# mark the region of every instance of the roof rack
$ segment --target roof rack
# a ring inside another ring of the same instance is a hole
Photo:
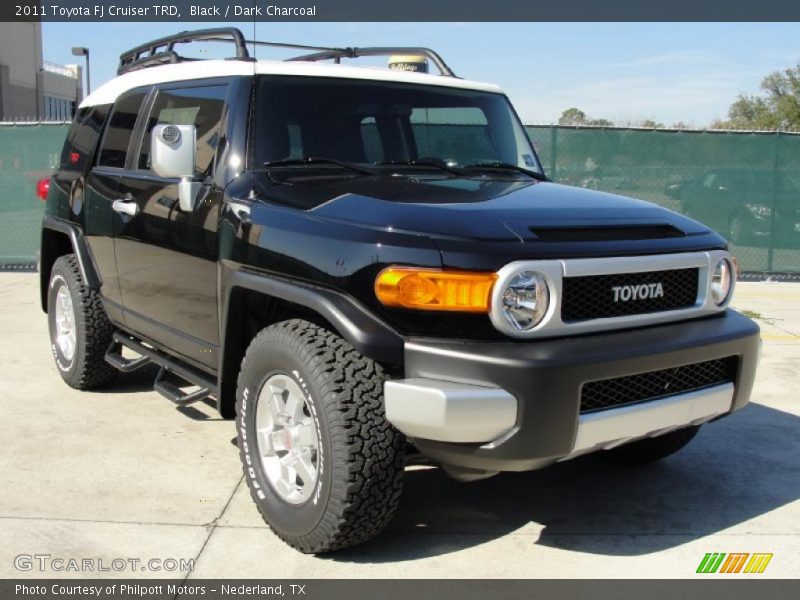
[[[437,68],[442,76],[457,77],[439,54],[430,49],[421,47],[367,47],[363,48],[351,47],[338,48],[252,40],[246,40],[239,28],[230,27],[186,31],[156,39],[131,49],[121,54],[117,74],[121,75],[131,71],[164,64],[201,60],[182,56],[175,51],[175,45],[203,41],[233,43],[236,54],[229,59],[253,61],[247,49],[247,44],[262,46],[292,49],[313,52],[286,59],[288,61],[307,61],[314,62],[328,60],[340,63],[342,58],[352,59],[367,56],[390,56],[395,54],[420,55],[430,59]]]
[[[175,44],[199,41],[220,41],[234,43],[236,50],[235,58],[249,60],[249,55],[244,37],[238,28],[213,28],[193,31],[186,31],[156,39],[131,49],[121,54],[117,73],[118,75],[143,68],[169,63],[174,63],[191,60],[181,56],[174,50]]]
[[[432,61],[442,76],[452,77],[456,76],[439,54],[429,48],[419,47],[349,47],[345,48],[334,48],[326,49],[316,53],[285,59],[289,61],[310,61],[333,60],[338,64],[342,58],[357,58],[365,56],[389,56],[397,54],[424,56]]]

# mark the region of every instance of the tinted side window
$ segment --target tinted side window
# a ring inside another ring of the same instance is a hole
[[[110,105],[99,105],[80,109],[71,127],[63,148],[61,159],[61,169],[72,170],[84,171],[92,161]]]
[[[223,109],[228,86],[224,84],[211,86],[184,88],[159,91],[149,118],[141,147],[138,163],[138,169],[150,169],[150,155],[151,131],[156,124],[196,125],[197,151],[196,176],[206,174],[211,166],[218,146]]]
[[[79,110],[74,119],[67,134],[62,150],[60,161],[60,167],[63,169],[73,169],[74,167],[69,159],[71,150],[73,146],[74,140],[84,121],[90,112],[92,107],[88,107]]]
[[[105,166],[124,168],[129,144],[134,126],[140,109],[145,96],[145,92],[137,92],[120,99],[115,105],[102,144],[98,164]]]
[[[715,173],[710,173],[705,176],[703,181],[702,186],[709,189],[713,187],[717,181],[717,177]]]

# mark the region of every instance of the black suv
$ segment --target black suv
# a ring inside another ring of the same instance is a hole
[[[319,48],[288,61],[253,61],[238,29],[189,31],[145,44],[122,55],[119,75],[82,102],[50,186],[41,245],[41,303],[49,318],[53,355],[64,381],[78,389],[98,388],[149,362],[161,366],[154,388],[179,406],[213,397],[222,416],[235,419],[243,468],[254,502],[277,535],[302,552],[324,552],[364,542],[385,527],[399,501],[405,463],[425,458],[464,482],[506,471],[531,470],[593,451],[623,463],[647,463],[676,452],[694,436],[701,424],[740,409],[749,401],[759,349],[758,326],[729,307],[737,269],[722,237],[695,221],[642,201],[549,183],[517,115],[499,87],[457,79],[437,54],[424,48]],[[185,61],[175,48],[197,41],[232,41],[236,55],[230,60]],[[412,55],[397,71],[318,62],[378,54]],[[416,72],[432,63],[440,75]]]

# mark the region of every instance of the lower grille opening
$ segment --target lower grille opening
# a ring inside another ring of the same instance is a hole
[[[654,400],[701,389],[734,381],[738,366],[738,357],[732,356],[693,364],[617,378],[588,382],[582,386],[580,411],[582,414]]]

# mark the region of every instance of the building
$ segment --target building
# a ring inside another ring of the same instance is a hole
[[[41,22],[0,22],[0,121],[25,120],[70,120],[77,105],[83,98],[82,69],[80,65],[61,65],[43,60]]]

